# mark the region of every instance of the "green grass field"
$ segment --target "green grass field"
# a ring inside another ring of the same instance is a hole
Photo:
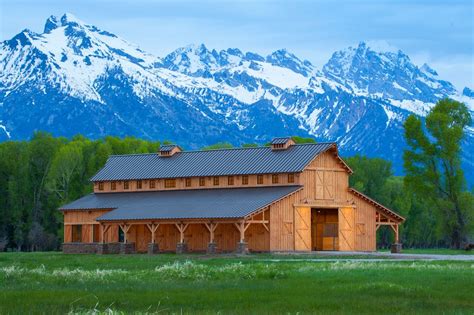
[[[232,314],[378,313],[472,314],[474,310],[474,263],[449,261],[426,262],[420,261],[359,261],[315,262],[300,260],[290,260],[291,256],[252,255],[245,257],[225,256],[216,258],[203,255],[178,256],[171,254],[152,256],[145,255],[109,256],[85,255],[65,255],[61,253],[0,253],[0,314],[29,314],[84,313],[93,314],[113,312],[121,313]],[[268,261],[277,257],[280,261]]]
[[[467,251],[462,249],[456,250],[457,249],[436,248],[428,248],[426,249],[404,249],[403,248],[402,253],[407,254],[431,254],[438,255],[436,254],[447,255],[474,255],[474,250]],[[389,250],[384,250],[381,252],[389,252]]]

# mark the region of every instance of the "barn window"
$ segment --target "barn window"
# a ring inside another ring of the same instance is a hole
[[[155,180],[150,180],[149,183],[149,188],[151,189],[155,189],[156,185],[155,187]]]
[[[72,242],[79,243],[83,242],[82,241],[82,225],[72,225]]]
[[[229,176],[228,179],[228,185],[234,185],[234,177],[233,176]]]
[[[242,185],[248,185],[248,175],[243,175],[242,178]]]
[[[279,175],[277,174],[273,174],[272,177],[272,183],[275,184],[279,183]]]
[[[129,182],[128,181],[124,181],[124,189],[127,190],[129,189]]]
[[[114,182],[111,182],[111,190],[116,190],[116,182],[112,181]]]
[[[104,183],[103,182],[99,182],[98,186],[100,191],[104,190]]]
[[[165,188],[172,188],[176,187],[176,180],[174,179],[165,179]]]
[[[185,186],[187,187],[191,187],[191,178],[185,178]]]
[[[213,184],[214,186],[218,186],[219,184],[219,177],[214,177],[213,180]]]
[[[136,183],[137,189],[142,189],[142,181],[141,180],[137,180]]]
[[[292,173],[288,174],[288,183],[294,183],[295,179],[294,180],[294,175],[295,174]]]
[[[257,184],[263,184],[263,175],[257,175]]]
[[[199,180],[199,186],[205,186],[205,178],[204,177],[200,177]]]

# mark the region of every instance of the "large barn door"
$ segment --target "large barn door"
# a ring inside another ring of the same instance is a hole
[[[355,209],[352,207],[343,207],[339,209],[339,213],[338,217],[339,225],[339,251],[351,251],[355,250]]]
[[[295,251],[311,251],[311,207],[295,207]]]

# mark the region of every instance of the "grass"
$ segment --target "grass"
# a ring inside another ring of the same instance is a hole
[[[407,254],[431,254],[452,255],[474,255],[474,250],[467,251],[462,249],[456,250],[457,249],[437,248],[429,248],[427,249],[404,249],[403,248],[402,253]],[[390,250],[386,250],[387,253]]]
[[[72,313],[97,314],[101,313],[258,314],[355,313],[432,313],[471,314],[474,307],[474,262],[441,261],[431,262],[415,261],[360,261],[314,262],[293,260],[291,256],[251,255],[247,257],[226,256],[220,257],[210,257],[203,255],[178,256],[171,254],[153,256],[143,255],[110,256],[88,255],[65,255],[61,253],[0,253],[0,314],[43,314]],[[276,263],[267,259],[276,257],[280,260]]]

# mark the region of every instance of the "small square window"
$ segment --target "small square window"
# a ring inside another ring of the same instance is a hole
[[[291,173],[289,174],[288,175],[288,183],[294,183],[295,179],[294,176],[295,175]]]
[[[99,182],[98,187],[100,191],[104,190],[104,183],[103,182]]]
[[[263,185],[263,175],[257,175],[257,184],[261,185],[262,183]]]
[[[149,188],[151,189],[155,189],[156,186],[155,181],[156,180],[150,180],[149,183]]]
[[[176,180],[174,179],[165,179],[165,188],[172,188],[176,187]]]
[[[187,187],[191,187],[191,182],[192,184],[191,179],[192,178],[185,178],[185,186]]]
[[[219,177],[214,177],[213,180],[213,184],[214,186],[218,186],[219,184]]]
[[[279,178],[278,174],[273,174],[272,177],[272,183],[275,184],[279,183]]]
[[[242,178],[242,185],[248,185],[248,179],[249,181],[248,175],[243,175]]]
[[[205,186],[205,178],[204,177],[200,177],[199,180],[199,186]]]
[[[142,181],[141,180],[137,180],[136,183],[137,189],[142,189]]]
[[[228,179],[228,185],[234,185],[234,177],[233,176],[229,176]]]
[[[116,182],[111,182],[111,190],[116,190]]]
[[[124,189],[127,190],[129,189],[129,182],[128,181],[124,181]]]

